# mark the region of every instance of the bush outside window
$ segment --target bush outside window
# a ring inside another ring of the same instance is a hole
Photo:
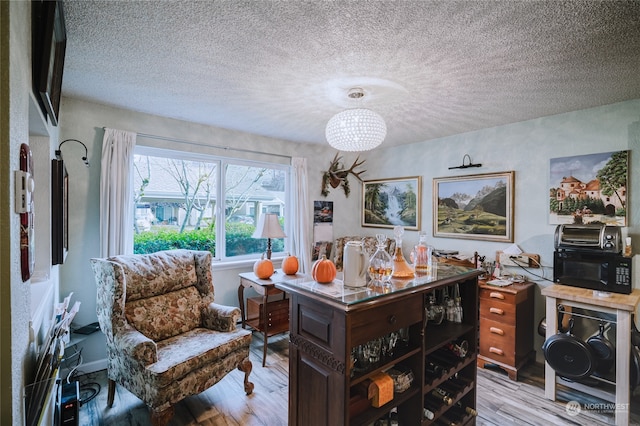
[[[210,251],[217,260],[227,260],[257,257],[266,250],[266,240],[251,238],[262,213],[276,213],[284,230],[286,215],[286,205],[290,167],[278,164],[253,162],[137,146],[134,158],[134,253],[151,253],[156,251],[180,248]],[[272,253],[285,253],[285,239],[276,239],[272,241]]]

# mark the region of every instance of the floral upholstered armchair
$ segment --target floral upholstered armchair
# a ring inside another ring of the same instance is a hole
[[[167,424],[173,415],[173,405],[188,396],[197,394],[212,386],[236,368],[244,372],[244,389],[247,395],[251,394],[254,386],[248,379],[252,366],[248,355],[252,332],[236,327],[241,311],[237,308],[215,304],[211,268],[211,254],[205,251],[171,250],[144,255],[125,255],[102,259],[90,259],[97,284],[97,312],[100,326],[106,337],[108,364],[108,407],[113,405],[116,383],[126,388],[150,407],[152,425]]]
[[[370,257],[375,253],[377,241],[375,236],[344,236],[336,239],[335,242],[334,263],[338,272],[343,270],[343,262],[344,248],[347,242],[352,241],[359,241],[363,242],[364,252]],[[393,257],[395,250],[395,239],[391,238],[387,238],[386,243],[386,251]]]

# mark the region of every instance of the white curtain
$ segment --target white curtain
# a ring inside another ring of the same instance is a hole
[[[307,158],[292,157],[293,173],[293,188],[292,195],[293,211],[294,215],[293,220],[293,228],[292,248],[293,252],[298,258],[300,262],[300,273],[311,273],[311,223],[312,213],[308,193],[308,183]]]
[[[133,250],[133,223],[134,209],[132,192],[133,166],[133,159],[137,133],[105,128],[102,151],[101,168],[100,199],[100,233],[101,257],[106,257],[123,254],[131,254]]]

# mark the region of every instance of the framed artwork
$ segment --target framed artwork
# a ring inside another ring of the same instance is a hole
[[[392,228],[397,225],[401,225],[407,230],[420,230],[422,180],[419,176],[363,181],[362,220],[361,225],[367,227]]]
[[[315,242],[312,254],[312,261],[315,261],[319,259],[324,255],[329,259],[332,251],[333,242],[329,241],[319,241]]]
[[[433,178],[433,237],[439,237],[508,242],[513,242],[514,194],[514,171],[451,177]]]
[[[629,151],[618,151],[584,155],[555,158],[550,160],[549,224],[585,224],[592,223],[623,226],[627,225],[628,206],[627,201]]]
[[[52,197],[51,202],[52,220],[51,224],[52,230],[52,265],[63,264],[69,247],[68,240],[68,175],[63,160],[52,159]]]
[[[333,201],[322,201],[314,200],[314,223],[333,223]]]
[[[48,115],[53,125],[57,126],[58,120],[66,45],[66,32],[62,1],[40,1],[33,2],[34,48],[34,85],[44,108],[44,113]]]

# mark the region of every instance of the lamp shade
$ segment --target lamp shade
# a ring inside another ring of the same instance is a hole
[[[354,108],[345,110],[335,115],[328,121],[325,133],[327,141],[332,147],[341,151],[363,151],[370,150],[380,145],[386,136],[387,130],[385,121],[379,114],[371,110],[364,108]]]
[[[255,231],[252,236],[254,238],[282,238],[287,237],[282,229],[278,220],[278,215],[272,213],[268,213],[261,216]]]

